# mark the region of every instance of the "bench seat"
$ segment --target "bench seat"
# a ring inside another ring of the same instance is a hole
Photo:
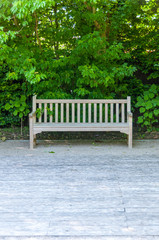
[[[34,133],[37,134],[37,133],[53,131],[54,132],[73,131],[79,131],[83,132],[94,131],[119,131],[127,134],[129,129],[129,124],[127,123],[35,123],[34,126]]]

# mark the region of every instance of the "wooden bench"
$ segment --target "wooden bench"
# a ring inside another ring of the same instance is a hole
[[[36,99],[36,96],[33,96],[33,111],[29,115],[30,139],[30,147],[32,150],[36,141],[36,134],[43,132],[47,132],[52,131],[52,132],[75,131],[79,131],[83,132],[88,131],[118,131],[124,133],[128,135],[128,146],[132,149],[132,123],[131,102],[131,98],[127,96],[127,99],[117,99],[113,100],[99,99],[94,100],[88,99],[89,100],[77,99]]]

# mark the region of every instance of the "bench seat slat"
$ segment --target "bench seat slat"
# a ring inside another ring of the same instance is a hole
[[[120,123],[119,124],[115,124],[107,123],[109,124],[99,123],[79,123],[81,124],[75,123],[74,124],[68,123],[49,124],[45,124],[41,123],[41,124],[38,123],[34,125],[34,133],[36,134],[42,132],[52,131],[59,132],[69,132],[78,131],[82,132],[95,131],[93,132],[100,131],[119,131],[124,133],[128,133],[129,125],[125,123],[124,124]]]
[[[34,123],[34,128],[39,128],[43,127],[50,128],[52,126],[57,128],[66,127],[68,130],[69,132],[69,128],[74,128],[72,127],[81,128],[93,127],[92,128],[98,127],[96,128],[102,127],[100,128],[107,127],[127,127],[129,126],[128,123],[36,123],[35,125]]]

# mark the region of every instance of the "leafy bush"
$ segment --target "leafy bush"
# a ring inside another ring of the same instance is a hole
[[[27,116],[30,111],[29,112],[29,107],[26,102],[26,98],[23,94],[22,96],[18,98],[18,97],[14,100],[10,100],[7,104],[6,102],[5,109],[5,110],[10,111],[11,111],[14,116],[17,116],[18,114],[19,118],[23,118],[23,116]]]
[[[143,92],[143,95],[138,97],[136,107],[139,108],[139,111],[142,115],[138,117],[138,123],[141,124],[141,127],[145,128],[149,131],[151,131],[154,123],[158,123],[159,121],[159,97],[158,93],[159,91],[159,87],[154,84],[148,89],[148,90]]]
[[[19,125],[23,118],[24,123],[28,124],[27,117],[30,108],[31,110],[31,96],[35,94],[40,98],[54,99],[81,98],[85,99],[114,98],[125,98],[131,95],[133,111],[136,103],[137,96],[142,95],[145,89],[145,84],[158,83],[159,69],[159,65],[158,61],[159,55],[158,47],[159,43],[158,32],[158,24],[159,18],[157,0],[145,1],[137,0],[131,1],[119,0],[104,1],[94,0],[83,1],[77,0],[73,1],[43,0],[30,1],[26,0],[21,1],[17,0],[2,0],[0,3],[0,126]],[[150,96],[148,100],[144,100],[144,93],[138,101],[140,112],[145,116],[140,116],[139,121],[143,127],[149,128],[157,121],[158,113],[156,103],[152,101],[157,97],[157,93],[151,92]],[[27,100],[22,101],[21,96],[25,95]],[[151,102],[145,106],[144,101]]]

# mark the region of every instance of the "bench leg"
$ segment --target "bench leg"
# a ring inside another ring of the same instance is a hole
[[[33,143],[35,147],[36,145],[36,134],[34,134],[33,137]]]
[[[129,126],[128,137],[128,144],[129,148],[132,148],[133,134],[132,128],[133,130],[132,125],[132,118],[130,118],[130,121],[129,124],[130,122]]]
[[[32,150],[34,146],[34,141],[33,128],[33,120],[31,117],[29,120],[29,126],[30,140],[30,149]]]
[[[133,115],[129,116],[129,125],[128,138],[128,144],[129,148],[132,148],[133,134],[133,125],[132,116]]]
[[[33,135],[30,130],[30,149],[32,150],[34,146],[34,140]]]
[[[131,148],[132,148],[132,132],[129,132],[128,137],[128,147]]]

